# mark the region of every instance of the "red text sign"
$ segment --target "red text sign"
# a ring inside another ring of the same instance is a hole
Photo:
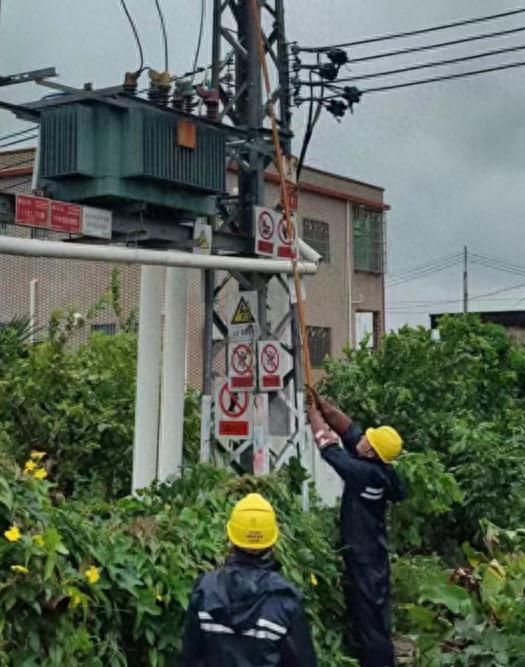
[[[49,200],[44,198],[37,197],[26,195],[16,195],[16,202],[15,223],[28,226],[49,228]]]

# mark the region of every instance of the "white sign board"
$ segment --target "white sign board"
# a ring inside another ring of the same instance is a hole
[[[212,246],[212,227],[200,220],[197,220],[194,225],[194,230],[193,237],[199,244],[192,249],[195,254],[211,254]]]
[[[252,438],[253,432],[253,399],[250,393],[237,391],[231,388],[228,378],[217,378],[215,386],[215,438],[224,444],[230,440],[244,440]]]
[[[84,206],[82,208],[81,229],[82,235],[99,238],[108,239],[112,239],[112,211]]]
[[[271,257],[275,257],[276,247],[276,238],[277,226],[279,218],[279,214],[275,211],[271,209],[260,207],[254,207],[255,223],[255,238],[256,242],[255,249],[256,254]]]
[[[281,345],[278,341],[268,340],[270,341],[258,341],[259,389],[264,392],[281,390],[284,386],[284,378],[283,349]]]
[[[228,375],[230,379],[230,385],[232,389],[236,389],[244,391],[250,391],[255,389],[255,360],[254,343],[247,341],[243,342],[236,342],[229,345],[228,354]]]
[[[248,340],[255,340],[258,336],[259,331],[258,310],[258,296],[256,291],[244,291],[234,295],[230,304],[228,320],[228,336],[231,341]]]

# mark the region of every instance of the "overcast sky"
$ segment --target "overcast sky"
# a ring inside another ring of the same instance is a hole
[[[398,272],[468,246],[472,251],[519,263],[523,262],[525,234],[525,68],[365,97],[353,114],[339,124],[330,116],[323,116],[307,157],[311,165],[386,187],[385,197],[392,209],[388,216],[389,271]],[[0,74],[56,65],[62,82],[77,86],[91,80],[97,87],[120,83],[123,72],[137,66],[136,50],[118,0],[3,0],[0,21]],[[415,29],[516,8],[515,4],[498,0],[329,0],[287,0],[287,37],[306,45],[343,42],[372,35]],[[461,299],[461,267],[456,268],[387,291],[387,308],[398,310],[459,310],[459,302],[425,308],[400,301]],[[170,70],[177,74],[191,69],[198,31],[200,0],[164,1],[170,40]],[[511,36],[362,65],[352,70],[355,74],[525,44],[525,33]],[[162,70],[162,45],[154,0],[128,0],[142,37],[148,64]],[[525,282],[525,278],[471,266],[470,289],[472,296]],[[525,26],[525,15],[421,37],[409,44],[428,43],[471,34]],[[472,309],[514,309],[525,295],[525,288],[498,294],[498,300],[472,302]],[[525,51],[440,69],[438,73],[475,69],[498,63],[525,60]],[[2,91],[2,98],[26,102],[47,92],[38,86],[26,85]],[[389,312],[388,325],[394,327],[404,322],[428,322],[424,312]],[[212,1],[208,0],[208,14],[200,64],[209,63]],[[0,110],[0,136],[25,126],[8,113]],[[398,41],[360,47],[359,56],[408,45]],[[402,79],[398,76],[383,80],[384,84],[425,77],[417,72]],[[305,111],[295,113],[295,125],[300,137]]]

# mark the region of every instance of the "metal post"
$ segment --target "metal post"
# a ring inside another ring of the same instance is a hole
[[[161,481],[172,475],[179,475],[183,461],[184,403],[185,399],[187,294],[187,269],[182,268],[168,267],[166,271],[164,321],[164,341],[162,355],[162,380],[160,432],[158,462],[158,477]]]
[[[30,282],[30,335],[29,340],[31,344],[35,344],[35,331],[37,326],[38,318],[38,280],[33,278]]]
[[[204,296],[205,306],[203,340],[203,392],[201,402],[201,432],[200,461],[205,463],[210,461],[211,418],[213,381],[212,383],[213,363],[213,324],[214,304],[215,272],[210,270],[204,271]]]
[[[467,246],[464,246],[463,259],[463,312],[464,314],[468,313],[468,251]]]
[[[133,492],[150,484],[156,477],[157,465],[160,375],[161,349],[161,310],[162,268],[151,266],[143,266],[141,272],[140,302],[137,362],[137,377],[133,458],[132,488]]]

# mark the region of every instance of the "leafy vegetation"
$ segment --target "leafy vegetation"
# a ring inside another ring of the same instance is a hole
[[[356,665],[344,646],[347,627],[343,601],[336,512],[322,507],[312,491],[312,512],[302,513],[299,498],[303,472],[297,459],[285,470],[265,478],[237,477],[222,470],[196,465],[199,445],[199,396],[188,394],[185,412],[185,467],[181,478],[152,488],[137,497],[127,497],[130,481],[136,345],[135,318],[120,309],[118,274],[114,274],[109,291],[87,314],[57,313],[37,345],[30,345],[30,323],[20,320],[0,333],[0,666],[177,667],[184,610],[196,576],[224,561],[227,548],[223,525],[235,499],[256,489],[273,501],[283,530],[277,553],[286,575],[304,592],[322,667]],[[408,329],[386,336],[380,349],[372,355],[365,347],[347,352],[343,359],[328,361],[323,391],[366,425],[392,423],[403,432],[408,450],[397,465],[409,488],[410,499],[395,507],[390,516],[396,638],[410,664],[425,667],[525,667],[525,351],[510,341],[502,330],[469,317],[442,320],[439,339],[422,329]],[[103,308],[111,308],[120,325],[118,335],[81,337],[83,327]]]

